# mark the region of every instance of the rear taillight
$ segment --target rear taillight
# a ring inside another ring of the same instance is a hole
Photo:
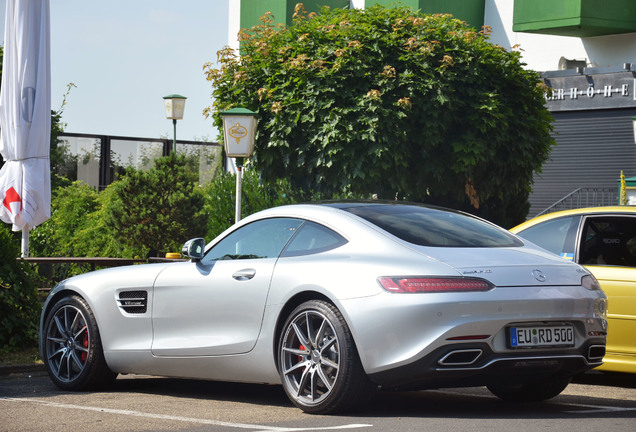
[[[602,290],[602,289],[598,281],[592,274],[589,274],[582,277],[581,282],[582,286],[589,290]]]
[[[381,286],[387,291],[397,293],[426,293],[457,292],[486,291],[493,289],[493,285],[483,279],[473,278],[449,277],[380,277],[378,280]]]

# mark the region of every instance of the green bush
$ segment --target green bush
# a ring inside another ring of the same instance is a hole
[[[120,243],[140,256],[162,256],[167,252],[180,251],[182,245],[188,239],[202,234],[205,229],[207,216],[204,210],[204,199],[201,188],[197,184],[198,176],[187,167],[187,158],[173,154],[167,157],[156,159],[154,168],[147,170],[128,169],[125,176],[120,180],[110,185],[107,189],[114,189],[110,201],[103,205],[106,222]]]
[[[207,227],[206,240],[211,240],[233,224],[235,220],[236,186],[236,174],[225,173],[218,176],[203,188],[205,199],[205,208],[207,216]],[[296,202],[297,198],[287,180],[280,179],[272,183],[262,184],[257,173],[252,170],[243,170],[241,201],[242,199],[241,213],[243,217],[268,208]]]
[[[41,312],[41,306],[38,299],[37,286],[37,276],[29,264],[16,261],[20,253],[18,237],[12,234],[8,225],[0,223],[0,352],[4,353],[34,345],[37,339],[39,316]]]
[[[295,190],[287,179],[278,179],[272,182],[263,182],[256,170],[248,169],[243,171],[242,186],[242,201],[241,212],[242,218],[262,210],[278,206],[302,202],[338,199],[368,199],[372,197],[363,194],[350,192],[334,193],[325,193],[312,191],[308,193]],[[210,241],[232,225],[235,220],[236,186],[236,174],[225,173],[218,176],[204,188],[206,214],[208,215],[206,240]]]
[[[51,218],[31,231],[30,246],[31,256],[63,257],[88,256],[103,256],[102,252],[94,254],[90,252],[92,244],[99,239],[86,234],[94,229],[95,222],[90,216],[98,210],[100,205],[100,195],[90,186],[78,181],[72,183],[59,181],[60,186],[53,190],[51,202]],[[42,264],[38,266],[39,274],[49,280],[47,286],[53,286],[56,282],[76,274],[86,272],[90,266],[74,264],[62,263],[58,264]],[[105,238],[113,238],[109,233]]]
[[[88,185],[78,182],[56,189],[52,198],[52,217],[32,232],[32,256],[105,256],[122,258],[160,256],[169,251],[179,251],[185,240],[205,234],[206,224],[203,191],[196,181],[197,177],[184,157],[173,155],[155,161],[155,166],[147,171],[129,168],[121,179],[114,182],[101,192],[96,191]],[[66,273],[58,268],[53,275],[58,279],[84,270],[65,265]]]
[[[69,185],[57,188],[52,195],[51,210],[51,218],[33,230],[31,236],[31,253],[35,256],[82,256],[83,248],[85,243],[82,237],[82,232],[90,226],[88,215],[96,211],[99,205],[99,199],[98,192],[88,185],[77,181]]]
[[[463,209],[508,227],[524,220],[529,207],[527,201],[533,178],[547,159],[554,141],[551,136],[551,117],[544,103],[545,88],[536,72],[524,69],[520,51],[509,51],[489,42],[488,28],[478,31],[448,15],[425,15],[402,6],[386,7],[375,5],[361,9],[323,8],[319,14],[307,14],[299,3],[292,26],[279,26],[268,12],[259,25],[241,32],[240,56],[228,47],[218,52],[218,61],[204,66],[213,88],[213,106],[206,111],[220,129],[220,112],[239,105],[258,113],[259,125],[252,162],[265,180],[285,177],[295,189],[330,194],[350,191],[392,200],[397,191],[399,198]]]

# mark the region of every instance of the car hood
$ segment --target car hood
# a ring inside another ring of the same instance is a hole
[[[519,286],[580,285],[582,276],[590,272],[580,266],[541,249],[526,246],[517,248],[489,248],[485,249],[463,248],[443,248],[417,247],[418,251],[433,259],[441,261],[454,268],[462,275],[483,278],[498,286]]]
[[[169,263],[160,263],[158,264],[146,264],[126,266],[109,268],[90,272],[74,276],[59,283],[54,289],[54,292],[65,288],[69,288],[79,292],[98,291],[108,288],[112,289],[117,288],[145,288],[152,287],[157,276]]]

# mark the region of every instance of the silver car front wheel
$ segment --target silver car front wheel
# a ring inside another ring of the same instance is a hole
[[[44,337],[42,349],[42,357],[50,377],[58,387],[68,390],[79,390],[104,384],[113,380],[117,376],[107,367],[103,354],[99,333],[95,319],[87,303],[82,298],[75,296],[70,296],[61,299],[54,304],[47,316],[44,327]]]
[[[350,332],[341,314],[332,304],[322,301],[312,300],[300,305],[291,313],[284,326],[279,345],[279,360],[281,377],[285,391],[295,405],[309,413],[325,413],[346,410],[365,400],[373,386],[369,381],[362,367]]]

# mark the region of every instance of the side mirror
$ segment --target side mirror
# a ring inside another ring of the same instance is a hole
[[[185,243],[183,247],[181,252],[183,256],[190,258],[196,261],[202,260],[204,254],[205,242],[204,238],[196,238],[190,240]]]

